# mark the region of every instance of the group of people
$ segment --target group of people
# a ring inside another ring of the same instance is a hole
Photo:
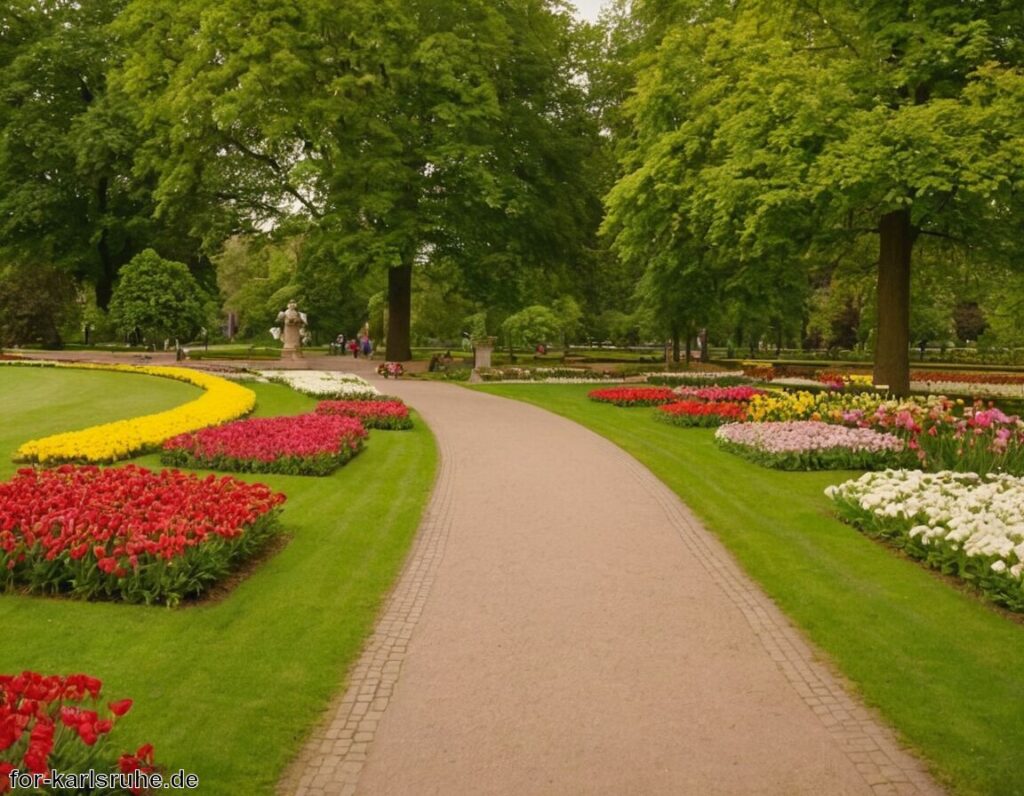
[[[348,340],[344,334],[339,334],[334,342],[333,346],[339,354],[343,354],[346,350],[351,353],[357,360],[361,353],[366,358],[372,357],[373,351],[373,342],[369,335],[368,331],[365,327],[360,333]]]

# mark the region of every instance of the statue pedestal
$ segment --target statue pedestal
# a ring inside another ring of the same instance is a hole
[[[293,347],[285,346],[282,350],[282,359],[291,360],[303,359],[303,355],[301,349],[297,347]]]
[[[474,368],[488,368],[492,367],[492,355],[494,348],[495,338],[486,338],[474,341],[473,352],[474,350]]]

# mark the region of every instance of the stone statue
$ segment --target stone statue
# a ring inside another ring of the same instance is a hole
[[[297,303],[293,300],[288,303],[287,308],[279,313],[277,317],[277,322],[282,325],[281,339],[283,339],[283,358],[298,358],[302,356],[301,349],[303,337],[306,333],[307,315],[297,310]]]

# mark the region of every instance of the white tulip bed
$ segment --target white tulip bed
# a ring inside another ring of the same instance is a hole
[[[351,400],[372,399],[379,396],[380,392],[366,380],[354,374],[329,371],[299,370],[264,370],[259,372],[260,376],[270,381],[286,385],[300,392],[319,398],[331,398]]]
[[[970,583],[995,602],[1016,611],[1024,611],[1024,478],[1001,474],[983,475],[950,472],[928,473],[915,470],[889,470],[872,473],[827,489],[826,494],[836,503],[840,517],[869,535],[883,539],[946,574],[955,575]]]

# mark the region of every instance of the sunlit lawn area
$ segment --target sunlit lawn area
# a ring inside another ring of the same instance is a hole
[[[1024,658],[1024,627],[911,561],[902,558],[835,519],[823,489],[856,473],[789,473],[765,469],[717,449],[712,430],[677,428],[655,421],[652,409],[624,409],[587,400],[588,385],[485,385],[476,389],[533,403],[576,421],[613,441],[650,468],[689,505],[800,628],[821,648],[873,706],[931,763],[935,775],[959,794],[1012,794],[1024,792],[1019,773],[1024,762],[1024,681],[1019,664]]]
[[[0,595],[0,621],[5,631],[0,650],[0,673],[31,669],[49,673],[85,672],[104,680],[104,695],[134,698],[135,705],[112,740],[127,751],[146,741],[154,743],[159,761],[173,771],[182,768],[199,774],[201,794],[271,794],[280,775],[340,683],[370,630],[383,597],[402,564],[432,485],[437,458],[431,433],[418,420],[414,431],[372,433],[365,451],[330,477],[250,476],[288,494],[283,523],[291,541],[221,601],[173,609]],[[199,395],[199,389],[165,379],[123,374],[18,367],[0,370],[0,476],[9,477],[15,468],[9,456],[20,442],[36,437],[172,407]],[[316,401],[280,385],[256,385],[259,415],[293,414],[312,409]],[[158,469],[158,456],[150,455],[134,461]]]

